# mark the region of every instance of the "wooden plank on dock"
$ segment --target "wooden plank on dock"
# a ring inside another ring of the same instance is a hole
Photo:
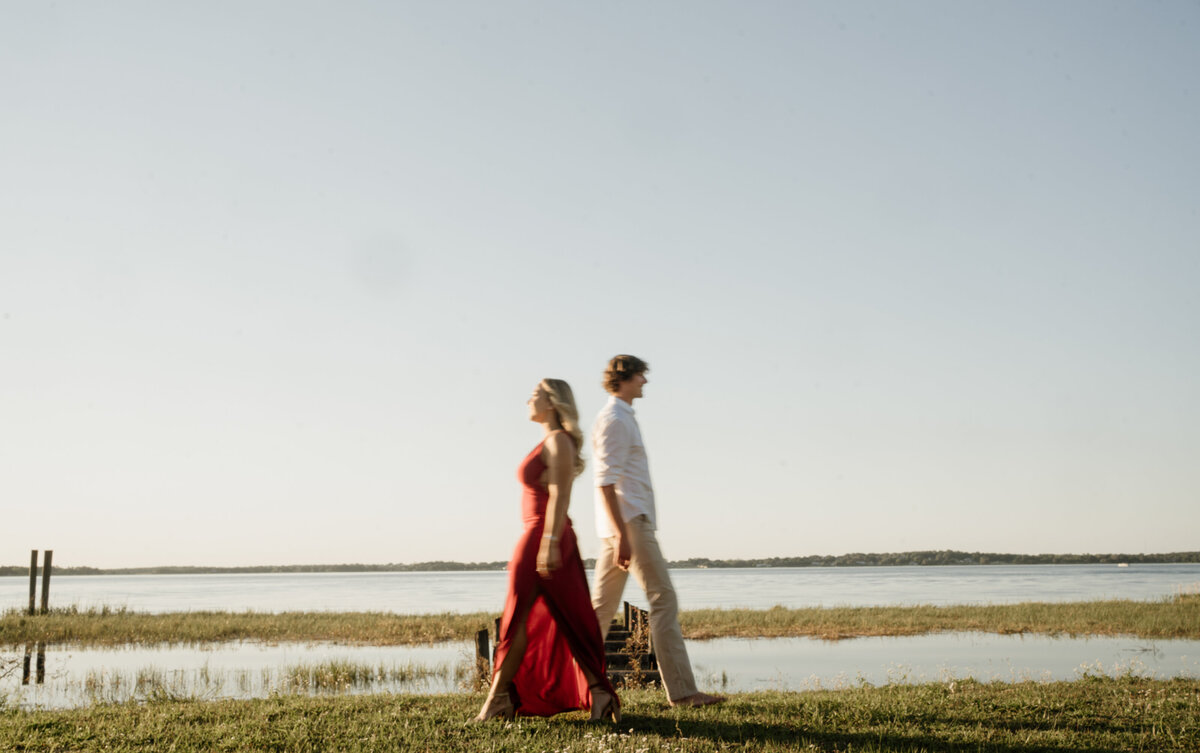
[[[615,620],[609,630],[605,643],[607,674],[614,685],[627,687],[661,686],[661,677],[650,639],[648,613],[625,601],[622,617]]]

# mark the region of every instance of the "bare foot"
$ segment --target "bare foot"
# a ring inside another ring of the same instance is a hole
[[[711,695],[703,692],[697,693],[671,702],[670,706],[683,706],[694,707],[712,705],[722,703],[728,700],[724,697]]]

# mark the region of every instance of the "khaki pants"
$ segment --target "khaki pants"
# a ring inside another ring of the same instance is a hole
[[[697,688],[679,624],[677,599],[670,579],[667,564],[661,553],[654,531],[645,515],[637,517],[626,524],[632,554],[630,570],[645,591],[649,605],[649,624],[653,646],[668,699],[673,702],[697,693]],[[617,541],[614,537],[602,540],[597,560],[592,597],[592,603],[605,638],[621,598],[629,574],[616,566],[613,561]]]

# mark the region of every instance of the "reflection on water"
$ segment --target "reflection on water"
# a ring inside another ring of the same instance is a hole
[[[350,646],[334,644],[267,644],[244,642],[201,647],[121,648],[41,647],[37,684],[17,683],[15,673],[0,672],[0,697],[22,708],[66,708],[100,703],[183,698],[206,699],[265,697],[272,694],[433,693],[464,692],[473,689],[473,644],[449,643],[430,646]],[[704,689],[730,692],[830,688],[861,684],[911,683],[971,678],[982,681],[1071,680],[1090,675],[1200,678],[1200,640],[1151,641],[1133,638],[1063,638],[975,633],[945,633],[919,636],[850,639],[833,642],[807,638],[692,641],[688,645],[698,680]],[[21,653],[0,654],[1,667],[21,663]]]
[[[36,681],[39,685],[44,683],[45,675],[45,653],[46,645],[40,641],[36,641],[34,644],[26,643],[24,649],[23,667],[22,676],[22,685],[28,685],[30,682],[32,653],[36,650],[37,659],[36,664],[37,670]]]

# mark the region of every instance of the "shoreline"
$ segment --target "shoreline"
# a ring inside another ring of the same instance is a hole
[[[813,555],[748,559],[724,559],[692,558],[669,561],[670,569],[811,568],[834,567],[891,567],[918,566],[923,567],[1021,565],[1097,565],[1200,564],[1200,551],[1147,554],[1116,553],[1100,554],[1024,554],[969,552],[954,550],[929,550],[892,553],[853,553],[838,555]],[[98,568],[86,566],[53,567],[52,574],[58,576],[79,576],[313,573],[386,573],[403,572],[426,573],[503,571],[507,565],[506,561],[474,562],[429,561],[416,563],[369,564],[365,563],[243,566],[164,566],[125,568]],[[23,577],[29,574],[29,566],[0,566],[0,577]],[[588,558],[583,561],[586,568],[594,568],[596,558]]]

